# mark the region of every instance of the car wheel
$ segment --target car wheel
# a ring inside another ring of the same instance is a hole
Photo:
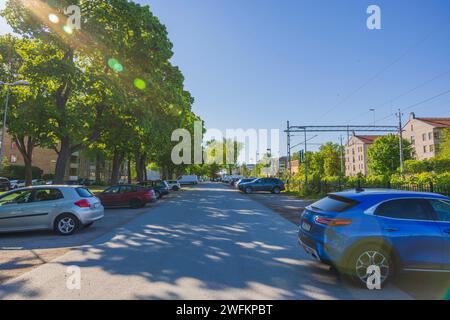
[[[178,191],[179,189],[179,187],[175,186],[171,189],[174,191]]]
[[[56,232],[60,235],[66,236],[74,234],[78,229],[80,224],[78,218],[71,214],[63,214],[59,216],[58,216],[55,222],[54,228]]]
[[[156,199],[160,199],[161,197],[161,193],[159,191],[155,191],[155,195]]]
[[[275,187],[272,191],[272,193],[276,194],[280,194],[281,191],[279,187]]]
[[[248,194],[254,193],[253,192],[253,191],[251,187],[246,187],[245,189],[245,193]]]
[[[142,201],[138,199],[134,199],[130,201],[130,204],[131,208],[136,209],[141,208],[143,205]]]
[[[383,286],[389,282],[395,274],[395,264],[390,251],[382,247],[377,245],[368,245],[355,250],[351,255],[348,264],[345,268],[345,274],[346,278],[356,285],[367,288],[368,282],[368,277],[371,275],[367,273],[369,266],[375,266],[379,268],[380,272],[380,285]]]

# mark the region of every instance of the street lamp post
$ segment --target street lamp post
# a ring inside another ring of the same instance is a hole
[[[0,82],[0,86],[6,86],[7,90],[6,92],[6,96],[5,111],[3,116],[2,137],[0,149],[0,168],[4,167],[3,166],[3,160],[4,148],[6,129],[6,125],[8,108],[10,89],[10,87],[19,86],[29,86],[29,83],[26,81],[20,80],[22,81],[17,81],[13,83],[8,83]]]

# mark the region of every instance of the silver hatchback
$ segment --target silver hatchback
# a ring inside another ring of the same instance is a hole
[[[0,232],[11,232],[48,229],[53,230],[61,235],[70,235],[74,233],[82,227],[86,227],[91,225],[96,221],[104,218],[104,209],[99,199],[94,196],[88,189],[80,186],[36,186],[34,187],[23,188],[8,192],[0,196]]]

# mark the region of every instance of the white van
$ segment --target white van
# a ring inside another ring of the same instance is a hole
[[[177,178],[178,182],[182,185],[195,185],[199,183],[198,176],[196,175],[184,175]]]

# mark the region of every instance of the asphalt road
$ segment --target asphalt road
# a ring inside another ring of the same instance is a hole
[[[342,283],[333,272],[311,260],[297,245],[296,226],[278,215],[275,211],[250,198],[220,184],[203,184],[175,195],[155,208],[147,208],[145,212],[121,227],[117,228],[84,246],[73,250],[56,259],[1,285],[0,299],[410,299],[409,295],[392,285],[378,292],[355,288]],[[71,266],[79,266],[81,273],[81,289],[71,287],[72,281]]]

